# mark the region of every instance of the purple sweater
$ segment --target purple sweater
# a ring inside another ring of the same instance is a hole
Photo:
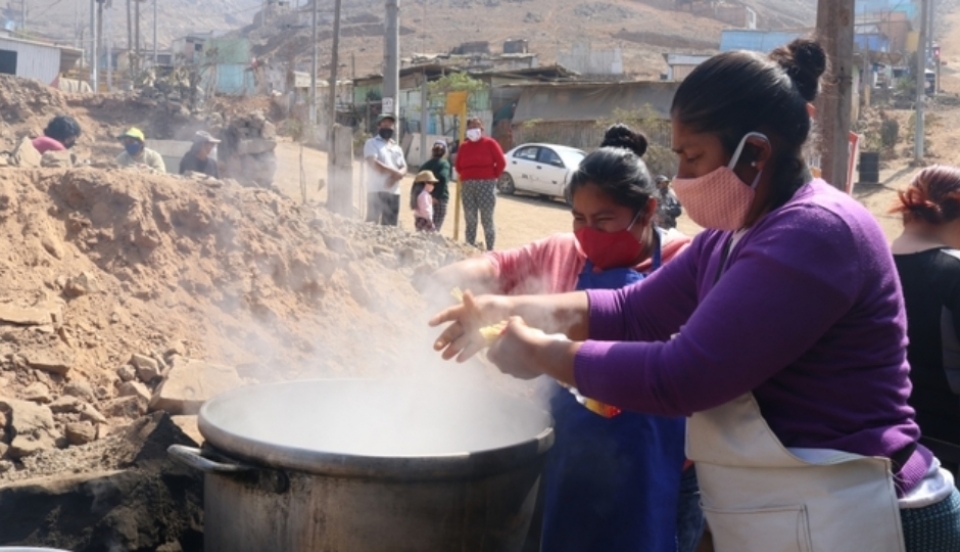
[[[786,205],[768,214],[746,232],[730,252],[726,271],[716,280],[730,232],[706,231],[697,236],[688,250],[637,285],[614,291],[589,291],[591,340],[582,346],[575,360],[576,385],[584,395],[622,408],[662,415],[685,415],[716,407],[752,390],[767,423],[787,447],[824,448],[886,458],[919,439],[919,430],[907,401],[910,390],[906,352],[905,312],[895,265],[881,229],[869,212],[853,199],[819,180],[802,187]],[[929,468],[932,455],[920,446],[900,472],[899,491],[911,490]]]

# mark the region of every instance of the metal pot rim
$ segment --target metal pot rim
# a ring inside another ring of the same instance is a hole
[[[223,455],[258,467],[293,470],[321,475],[348,477],[372,477],[410,480],[461,477],[478,477],[511,469],[523,464],[536,461],[550,449],[554,442],[553,421],[550,415],[532,405],[518,406],[543,419],[544,429],[527,439],[500,447],[473,452],[408,456],[371,456],[330,452],[293,447],[267,442],[225,429],[214,422],[210,413],[222,402],[234,400],[255,391],[294,385],[334,385],[345,382],[375,382],[379,380],[338,378],[266,384],[236,389],[212,398],[201,407],[198,418],[199,431],[207,441],[207,445]],[[511,398],[518,405],[523,401]]]

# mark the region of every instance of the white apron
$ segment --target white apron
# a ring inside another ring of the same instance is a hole
[[[703,509],[711,530],[716,552],[905,552],[905,547],[890,459],[866,457],[845,452],[807,449],[787,450],[766,423],[752,394],[748,393],[722,406],[693,415],[688,422],[687,455],[695,463],[701,491]]]

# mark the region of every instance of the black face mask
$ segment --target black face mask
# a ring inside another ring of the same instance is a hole
[[[445,154],[445,150],[437,148],[432,151],[433,157],[438,158],[442,158]]]
[[[378,130],[378,135],[385,140],[390,140],[394,134],[394,130],[389,128],[382,128]]]

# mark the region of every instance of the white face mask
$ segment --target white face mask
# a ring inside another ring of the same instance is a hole
[[[481,138],[482,132],[480,128],[476,128],[466,130],[466,137],[468,140],[476,142]]]

